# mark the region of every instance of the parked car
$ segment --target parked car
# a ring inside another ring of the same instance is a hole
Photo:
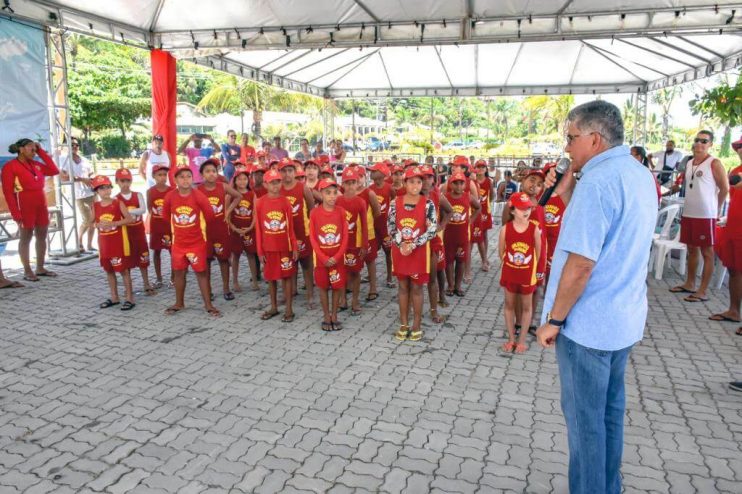
[[[390,148],[390,140],[383,141],[377,137],[370,137],[366,143],[366,150],[370,151],[375,152],[386,150]]]

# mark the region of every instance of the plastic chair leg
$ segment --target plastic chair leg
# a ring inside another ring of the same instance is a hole
[[[656,280],[661,280],[663,275],[665,261],[670,251],[663,246],[658,247],[655,260],[654,275]]]

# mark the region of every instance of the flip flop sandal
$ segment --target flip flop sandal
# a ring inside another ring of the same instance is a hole
[[[16,281],[13,282],[11,282],[6,285],[2,286],[0,286],[0,289],[13,288],[20,288],[25,286]]]
[[[32,277],[25,275],[24,274],[23,278],[25,281],[32,282],[38,282],[41,280],[37,277]]]
[[[512,341],[508,341],[501,346],[501,350],[504,352],[508,353],[512,353],[516,347],[516,343]]]
[[[419,341],[422,339],[423,333],[421,329],[417,329],[419,330],[412,330],[409,334],[408,340],[412,341]]]
[[[334,330],[332,322],[328,322],[324,321],[321,323],[321,327],[322,331],[329,332],[333,331]]]
[[[395,334],[395,338],[400,341],[405,341],[407,338],[409,334],[409,326],[405,325],[400,325],[400,326],[398,330]]]
[[[529,326],[528,331],[528,333],[534,336],[536,335],[537,327],[535,326]]]
[[[669,292],[674,293],[694,293],[694,291],[692,290],[687,289],[681,286],[677,286],[670,289],[669,288]]]
[[[222,316],[221,312],[217,309],[215,308],[211,308],[213,309],[208,309],[207,312],[210,316],[217,318],[218,318]]]
[[[445,316],[442,316],[438,314],[437,309],[431,309],[430,311],[431,315],[431,319],[434,323],[439,324],[443,323],[445,320]]]
[[[396,288],[397,285],[393,282],[389,281],[386,282],[386,287],[391,289]]]
[[[684,301],[692,303],[701,302],[705,302],[709,300],[709,298],[704,298],[698,297],[694,295],[690,295],[690,296],[683,298]]]
[[[342,323],[338,321],[335,321],[331,323],[333,329],[331,330],[334,331],[338,331],[343,329],[343,327]]]
[[[127,301],[125,301],[120,310],[123,311],[128,311],[133,309],[136,305],[137,304]]]
[[[350,315],[354,317],[357,317],[361,315],[362,311],[359,309],[351,309]]]
[[[50,271],[45,271],[40,273],[38,272],[34,274],[39,277],[49,277],[54,278],[58,276],[57,273]]]
[[[372,292],[368,294],[368,296],[364,299],[368,302],[376,300],[378,297],[378,293]]]
[[[279,313],[278,309],[274,311],[268,311],[264,312],[261,316],[261,320],[267,320],[271,319],[279,314]]]
[[[338,312],[342,312],[348,310],[348,306],[339,306],[338,308]]]
[[[438,306],[444,308],[450,307],[448,306],[450,305],[447,301],[443,300],[439,300],[438,302]]]
[[[166,315],[172,315],[184,309],[183,307],[179,307],[171,306],[164,311]]]
[[[228,301],[231,301],[235,299],[235,297],[233,293],[231,292],[227,292],[223,294],[223,298]]]
[[[290,323],[294,321],[295,317],[295,314],[291,313],[293,314],[285,315],[282,318],[282,322],[286,323]]]
[[[120,302],[114,302],[110,299],[106,299],[106,301],[105,301],[99,305],[99,308],[102,309],[108,308],[120,304]]]
[[[735,332],[736,335],[738,336],[742,336],[742,327],[739,327]]]
[[[721,322],[730,322],[737,323],[742,322],[741,320],[730,318],[721,314],[714,314],[708,318],[709,320]]]
[[[463,297],[465,296],[465,292],[461,290],[454,290],[452,294],[458,297]]]
[[[524,344],[516,344],[514,349],[514,353],[518,354],[522,354],[526,352],[528,350],[528,346]]]
[[[445,293],[448,297],[454,296],[454,290],[446,290]]]

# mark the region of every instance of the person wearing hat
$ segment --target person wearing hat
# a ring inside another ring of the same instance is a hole
[[[475,162],[475,179],[473,182],[477,190],[477,196],[480,203],[481,211],[478,221],[472,225],[472,250],[475,243],[478,248],[482,265],[481,269],[486,272],[489,271],[490,266],[488,258],[488,231],[491,230],[493,225],[491,211],[491,207],[495,191],[493,182],[487,175],[487,162],[482,159]]]
[[[545,255],[546,262],[545,271],[545,279],[544,284],[548,284],[548,277],[550,273],[551,263],[555,250],[561,228],[562,221],[566,208],[566,204],[560,194],[553,192],[543,208],[544,214],[544,221],[541,227],[544,231],[546,240]],[[552,169],[556,167],[556,163],[550,162],[545,165],[543,172],[546,176]]]
[[[379,244],[379,240],[376,235],[375,226],[375,219],[381,216],[379,201],[376,195],[366,184],[367,180],[366,168],[352,162],[350,166],[356,167],[356,175],[359,181],[358,186],[359,189],[358,196],[362,198],[366,204],[366,220],[368,232],[368,248],[364,261],[367,268],[369,291],[365,300],[368,302],[378,299],[377,284],[376,261],[378,256]]]
[[[169,169],[172,163],[171,158],[168,152],[164,150],[164,139],[162,135],[158,134],[153,136],[151,143],[150,148],[142,153],[139,164],[139,175],[147,182],[147,186],[151,187],[155,185],[155,181],[153,177],[153,168],[157,165],[164,166]]]
[[[314,259],[314,281],[320,292],[320,299],[324,317],[320,328],[324,331],[333,331],[342,329],[342,324],[338,321],[337,314],[345,289],[347,277],[344,260],[349,240],[348,223],[346,219],[346,211],[341,207],[337,206],[338,192],[338,183],[328,179],[321,179],[317,185],[322,197],[321,204],[310,212],[310,238]]]
[[[368,249],[368,243],[367,206],[364,200],[358,196],[359,178],[355,167],[346,167],[342,173],[342,183],[343,195],[339,196],[336,204],[345,210],[348,227],[349,242],[344,257],[344,262],[352,295],[351,316],[359,315],[361,311],[359,299],[360,285],[360,274],[363,268],[365,255]],[[343,302],[339,310],[346,310],[348,307],[346,294],[343,292]]]
[[[730,171],[729,176],[730,189],[729,193],[730,197],[726,221],[720,241],[719,257],[729,273],[729,307],[727,311],[711,316],[711,320],[732,322],[739,323],[741,319],[740,312],[742,301],[742,163]],[[731,144],[742,162],[742,137]],[[742,392],[742,381],[728,383],[731,389]],[[736,331],[737,336],[742,336],[742,325]]]
[[[369,186],[370,190],[375,194],[379,207],[379,215],[374,218],[374,222],[375,236],[379,243],[385,254],[386,266],[386,284],[387,288],[396,288],[392,274],[391,249],[391,238],[389,237],[387,225],[388,209],[392,199],[397,196],[393,194],[392,186],[386,180],[391,174],[387,164],[383,162],[377,162],[369,168],[372,182]]]
[[[467,178],[462,172],[455,172],[446,184],[445,196],[452,208],[452,213],[444,233],[447,286],[446,295],[463,297],[464,293],[461,289],[464,273],[469,261],[471,225],[476,221],[480,213],[480,205],[477,194],[472,194],[467,185]]]
[[[19,245],[19,254],[24,270],[24,280],[32,282],[39,281],[39,277],[54,277],[58,275],[44,267],[46,255],[49,217],[45,191],[46,177],[56,176],[60,171],[49,155],[41,148],[40,144],[30,139],[22,138],[9,146],[8,151],[18,156],[3,165],[1,173],[2,188],[12,219],[18,224],[20,240]],[[30,242],[35,235],[36,271],[32,270],[30,262]],[[44,163],[33,159],[37,154]]]
[[[161,259],[162,250],[170,250],[172,233],[170,222],[162,213],[165,197],[174,187],[168,185],[169,166],[162,164],[155,164],[152,168],[152,174],[156,184],[148,189],[146,201],[149,212],[149,229],[150,237],[149,246],[153,253],[153,261],[156,277],[156,283],[152,286],[156,289],[162,288],[163,282]],[[173,283],[172,270],[171,272],[171,284]]]
[[[298,261],[301,268],[306,290],[308,308],[314,309],[311,244],[308,239],[309,213],[314,206],[314,197],[311,190],[303,183],[296,179],[296,163],[287,157],[280,161],[279,168],[282,180],[281,194],[288,199],[291,206],[292,213],[293,231],[296,239],[299,256]],[[297,280],[294,280],[293,293],[297,293]]]
[[[130,244],[132,267],[138,266],[142,277],[145,293],[150,296],[156,293],[149,281],[148,269],[150,264],[149,247],[147,240],[143,217],[147,209],[143,194],[130,190],[133,179],[132,173],[127,168],[122,168],[115,171],[115,180],[120,189],[120,193],[116,196],[128,209],[135,221],[127,226],[127,236]]]
[[[224,176],[227,182],[230,182],[234,174],[236,163],[240,161],[241,157],[241,148],[239,144],[237,144],[237,136],[236,131],[230,129],[227,132],[228,142],[221,145],[221,152],[222,168]]]
[[[78,139],[73,137],[70,143],[71,152],[64,157],[61,164],[61,177],[63,181],[73,180],[75,202],[81,219],[78,229],[78,240],[80,247],[80,252],[92,251],[92,242],[95,231],[93,224],[93,213],[92,209],[95,198],[95,194],[90,186],[90,180],[93,175],[93,166],[85,157],[80,154],[80,144]],[[87,243],[83,242],[87,236]]]
[[[502,266],[500,284],[505,290],[505,299],[504,312],[508,341],[502,345],[502,350],[506,352],[524,353],[527,349],[526,340],[528,331],[521,331],[516,340],[516,323],[520,322],[520,327],[528,327],[532,318],[533,308],[533,294],[537,288],[537,267],[542,248],[542,233],[539,226],[530,220],[534,206],[529,196],[522,191],[512,195],[509,201],[510,211],[510,219],[500,230],[498,246]]]
[[[268,320],[278,315],[277,282],[281,281],[283,293],[286,303],[285,311],[282,321],[288,323],[292,322],[295,317],[293,310],[293,280],[296,274],[296,264],[299,254],[292,216],[292,207],[287,197],[282,194],[282,174],[275,170],[269,170],[265,175],[264,180],[267,190],[267,194],[256,202],[255,212],[257,251],[264,269],[264,279],[269,282],[270,308],[261,315],[261,320]]]
[[[259,162],[250,169],[250,187],[255,193],[256,200],[262,197],[267,194],[267,190],[263,183],[264,176],[266,169],[265,165]]]
[[[163,206],[163,217],[170,220],[172,229],[171,262],[175,287],[175,304],[166,309],[165,314],[171,315],[185,309],[186,272],[189,266],[194,270],[205,309],[212,317],[220,317],[222,313],[212,304],[207,269],[208,245],[206,235],[201,225],[213,222],[215,218],[213,210],[208,198],[200,191],[193,188],[193,173],[189,164],[176,166],[174,174],[176,188],[166,195]]]
[[[391,168],[391,180],[390,184],[393,192],[393,197],[400,197],[406,193],[404,178],[404,167],[398,164],[394,164]]]
[[[111,296],[98,306],[102,309],[109,308],[120,304],[116,274],[120,273],[123,281],[125,294],[125,301],[121,308],[122,312],[135,308],[133,289],[130,268],[138,262],[131,258],[130,244],[127,238],[128,225],[132,224],[135,220],[124,203],[118,197],[112,198],[112,184],[109,178],[98,174],[91,181],[91,186],[100,199],[93,204],[94,214],[94,224],[98,232],[99,259],[101,266],[106,273]]]
[[[178,154],[186,156],[193,175],[193,184],[199,185],[203,180],[199,171],[201,165],[215,154],[219,154],[220,150],[213,138],[207,134],[196,133],[191,135],[188,139],[184,141],[178,149]],[[204,139],[210,141],[211,147],[202,147]],[[193,143],[193,147],[188,147],[189,143]]]
[[[312,192],[316,204],[321,203],[321,195],[318,188],[320,177],[319,178],[320,170],[319,166],[313,159],[309,159],[303,162],[303,169],[306,176],[304,183]]]
[[[256,256],[257,250],[254,231],[255,225],[254,212],[256,197],[254,191],[249,188],[250,167],[236,166],[232,181],[233,187],[242,197],[236,202],[228,223],[231,231],[232,277],[233,291],[238,292],[243,291],[239,282],[239,263],[241,255],[244,251],[247,258],[251,276],[251,287],[253,291],[258,291],[258,269]]]
[[[405,169],[405,194],[397,197],[391,202],[388,218],[388,230],[392,240],[393,271],[398,280],[398,302],[400,313],[400,326],[395,335],[396,340],[419,341],[422,337],[423,287],[429,280],[431,248],[430,243],[437,231],[437,220],[433,202],[421,195],[423,174],[419,165]],[[409,311],[411,305],[413,312],[413,323],[409,325]]]

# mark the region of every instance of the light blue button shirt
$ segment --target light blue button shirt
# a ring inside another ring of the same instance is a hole
[[[642,339],[647,315],[647,265],[658,212],[656,187],[651,173],[630,155],[628,146],[616,146],[594,157],[586,163],[566,210],[552,263],[551,274],[544,301],[543,321],[552,308],[563,269],[569,253],[574,253],[595,261],[595,265],[584,291],[569,313],[561,333],[582,346],[605,351],[613,351],[625,348]]]

